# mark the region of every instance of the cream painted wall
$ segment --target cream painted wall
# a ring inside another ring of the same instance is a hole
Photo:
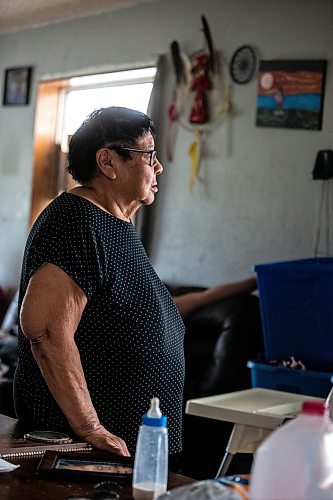
[[[155,209],[154,235],[151,258],[162,279],[171,282],[208,285],[247,275],[255,263],[309,256],[313,253],[316,218],[319,201],[320,185],[310,178],[317,149],[332,148],[333,114],[333,88],[331,64],[333,57],[333,2],[329,0],[198,0],[167,0],[155,5],[144,5],[111,13],[0,36],[0,74],[2,81],[5,68],[31,64],[34,68],[31,105],[20,108],[0,107],[0,285],[6,288],[17,286],[24,243],[27,235],[31,190],[34,109],[37,80],[150,63],[159,54],[168,53],[170,41],[177,39],[186,53],[202,48],[203,39],[200,29],[200,15],[205,14],[210,23],[216,45],[229,59],[237,47],[244,44],[255,45],[262,59],[328,59],[328,69],[323,126],[322,131],[284,130],[255,127],[256,80],[244,85],[233,85],[233,116],[207,138],[207,155],[202,164],[203,183],[198,184],[191,196],[188,187],[190,161],[187,152],[192,137],[185,132],[179,132],[174,163],[165,165]]]

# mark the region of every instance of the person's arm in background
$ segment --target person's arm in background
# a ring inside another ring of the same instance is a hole
[[[11,301],[4,316],[0,329],[3,334],[9,334],[17,337],[18,331],[18,291],[17,291]]]
[[[237,294],[254,291],[257,287],[257,282],[255,276],[247,279],[235,282],[220,285],[211,287],[203,291],[192,292],[172,298],[173,299],[183,319],[185,319],[189,314],[198,309],[209,304],[225,298],[233,296]]]
[[[31,278],[22,305],[20,317],[23,333],[30,340],[32,352],[52,395],[65,415],[75,434],[97,448],[125,456],[129,455],[126,443],[120,438],[107,431],[100,423],[89,394],[78,350],[74,338],[78,325],[87,302],[87,297],[81,288],[63,271],[57,266],[47,263],[35,272]]]
[[[4,316],[0,329],[0,374],[11,379],[14,374],[17,363],[18,350],[17,347],[18,323],[18,292],[16,292],[9,305]]]

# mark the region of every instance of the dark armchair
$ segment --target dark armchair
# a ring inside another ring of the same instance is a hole
[[[263,341],[258,297],[249,293],[244,293],[225,299],[217,301],[194,312],[185,321],[186,330],[185,343],[185,353],[186,369],[184,395],[184,411],[187,399],[191,399],[241,390],[251,387],[249,370],[246,365],[247,361],[256,357],[263,349]],[[221,459],[228,441],[232,428],[231,424],[184,414],[183,444],[184,448],[180,472],[198,479],[213,477],[217,471]],[[198,287],[176,287],[168,286],[173,296],[184,293],[203,289]],[[236,463],[236,458],[233,465],[240,472],[243,464]]]

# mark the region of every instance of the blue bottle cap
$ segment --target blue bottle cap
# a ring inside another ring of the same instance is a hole
[[[155,427],[166,427],[167,425],[167,416],[162,416],[157,418],[151,417],[150,417],[146,414],[144,414],[142,418],[142,423],[145,425]]]

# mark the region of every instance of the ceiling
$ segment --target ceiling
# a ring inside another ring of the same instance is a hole
[[[21,29],[40,26],[58,22],[74,18],[87,16],[99,13],[131,7],[138,4],[144,4],[155,3],[162,0],[0,0],[0,33],[15,31]]]

